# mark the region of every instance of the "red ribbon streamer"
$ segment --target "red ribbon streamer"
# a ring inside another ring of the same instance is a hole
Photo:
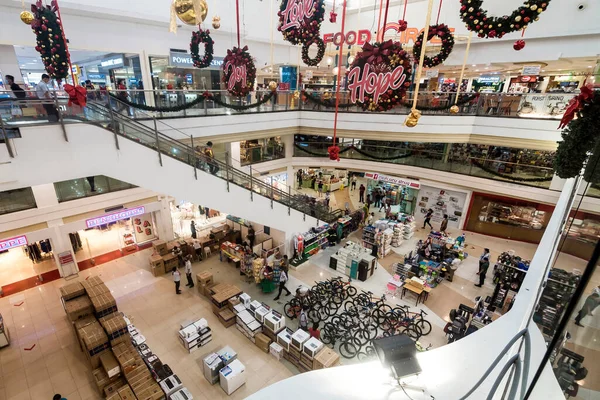
[[[567,126],[570,122],[575,116],[576,112],[583,108],[584,104],[589,102],[594,96],[594,92],[593,85],[589,84],[584,86],[580,89],[580,93],[576,98],[571,99],[569,103],[558,128],[558,129],[562,129]]]
[[[386,0],[386,6],[385,11],[384,22],[382,28],[383,32],[381,38],[382,42],[384,39],[387,22],[388,13],[389,7],[389,0]]]
[[[339,47],[338,68],[336,88],[336,93],[335,112],[334,119],[333,140],[333,144],[328,150],[330,154],[330,158],[339,161],[339,146],[336,152],[336,141],[337,125],[339,108],[340,96],[340,85],[342,70],[342,65],[343,50],[344,46],[340,45]],[[344,37],[345,33],[346,2],[346,0],[344,0],[343,3],[341,30],[342,37]]]
[[[405,0],[404,3],[404,8],[402,21],[403,19],[405,22],[406,18],[405,19],[406,13],[408,0]]]
[[[439,20],[442,7],[443,0],[440,0],[438,11],[436,23],[437,26],[439,24]]]
[[[377,32],[379,33],[381,25],[381,20],[383,5],[383,0],[380,0],[379,11],[378,24],[377,28]]]
[[[238,49],[240,46],[240,29],[239,10],[239,0],[236,0],[236,10],[237,28],[237,37]]]

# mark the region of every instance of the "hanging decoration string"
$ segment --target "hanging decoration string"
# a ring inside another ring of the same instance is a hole
[[[383,21],[381,40],[382,42],[386,39],[384,38],[386,29],[388,15],[389,5],[389,0],[386,0],[386,5],[384,17],[384,23]]]
[[[328,150],[330,159],[339,161],[339,147],[337,147],[336,142],[337,126],[339,109],[340,95],[340,86],[342,71],[343,46],[341,43],[339,47],[338,67],[338,71],[336,79],[336,99],[335,103],[336,105],[334,119],[333,140],[333,144]],[[341,34],[343,38],[345,34],[345,25],[346,9],[347,1],[343,0],[343,9],[342,13]]]
[[[457,86],[457,90],[455,102],[455,106],[457,105],[459,98],[460,93],[466,65],[470,48],[472,36],[472,32],[470,32],[468,39],[464,57],[463,64],[461,70],[459,81]]]
[[[412,108],[411,113],[407,118],[405,122],[405,126],[413,127],[417,125],[418,120],[420,117],[420,113],[417,109],[418,95],[420,87],[420,82],[423,70],[423,65],[426,51],[427,41],[423,40],[423,43],[421,51],[417,74],[416,79],[416,84]],[[432,11],[433,5],[433,0],[429,0],[425,23],[424,28],[424,32],[423,37],[426,38],[428,37],[429,30]]]
[[[402,20],[406,21],[406,15],[408,0],[404,0],[404,8],[403,13]]]
[[[276,28],[273,23],[274,16],[273,7],[274,0],[270,0],[270,8],[271,22],[270,27],[271,27],[270,31],[271,35],[270,41],[271,39],[270,46],[270,67],[273,68],[274,58],[274,31]]]
[[[441,12],[443,0],[440,0],[437,16],[436,23],[436,25],[439,25],[439,20]]]
[[[381,20],[383,5],[383,0],[380,0],[379,11],[378,23],[377,28],[377,36],[379,33],[381,24]]]
[[[240,27],[239,8],[239,0],[236,0],[236,12],[237,30],[237,42],[238,46],[236,47],[240,48],[241,47],[240,40]]]

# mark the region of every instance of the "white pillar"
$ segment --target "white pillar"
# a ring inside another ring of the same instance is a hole
[[[54,184],[50,183],[47,184],[32,186],[32,190],[37,207],[37,208],[41,208],[58,205],[58,201]]]
[[[22,86],[24,82],[18,61],[15,51],[14,46],[10,45],[0,45],[0,72],[2,75],[2,79],[4,83],[6,82],[5,75],[10,75],[14,76],[16,83]]]
[[[225,148],[230,158],[231,166],[236,169],[240,169],[241,165],[240,160],[241,157],[240,142],[232,142],[230,143],[226,143]]]
[[[150,67],[150,61],[147,52],[143,49],[139,55],[140,61],[140,67],[145,90],[144,94],[145,96],[146,104],[150,106],[155,106],[155,99],[151,91],[145,91],[153,89],[152,79],[152,75]]]
[[[167,196],[159,196],[159,200],[161,204],[160,210],[156,212],[155,216],[156,216],[157,229],[161,240],[169,241],[174,239],[173,226],[172,217],[171,219],[170,201],[171,199]]]
[[[46,222],[52,230],[50,237],[52,244],[55,261],[61,277],[66,277],[78,273],[79,269],[77,263],[77,259],[73,250],[69,237],[69,232],[64,231],[62,228],[64,224],[62,219],[57,219]],[[69,254],[72,260],[68,262],[67,261]]]
[[[286,135],[280,137],[284,146],[286,163],[287,165],[287,185],[293,189],[295,188],[295,175],[293,165],[294,143],[294,135]]]

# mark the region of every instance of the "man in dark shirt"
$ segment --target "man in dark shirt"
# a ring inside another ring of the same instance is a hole
[[[484,283],[485,277],[486,274],[489,267],[489,262],[488,257],[485,257],[479,261],[479,270],[477,273],[479,276],[479,284],[475,284],[475,286],[480,287],[482,287]]]
[[[5,75],[5,77],[10,88],[13,93],[17,99],[25,99],[26,97],[26,93],[24,89],[14,82],[14,76],[10,75]]]

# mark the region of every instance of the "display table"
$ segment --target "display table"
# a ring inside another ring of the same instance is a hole
[[[402,293],[401,298],[403,298],[407,290],[411,292],[417,296],[417,299],[415,305],[416,307],[420,302],[425,303],[432,288],[426,287],[418,287],[414,285],[412,279],[406,279],[402,288]]]

